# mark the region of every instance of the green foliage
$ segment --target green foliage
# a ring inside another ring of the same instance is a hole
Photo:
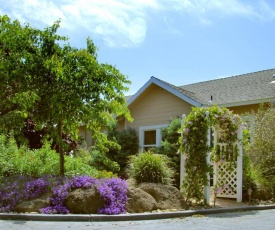
[[[170,160],[167,156],[163,155],[155,154],[149,151],[149,152],[142,153],[137,156],[131,156],[130,159],[128,169],[129,176],[135,179],[137,183],[147,182],[154,183],[171,184],[174,172],[173,171],[169,166]]]
[[[106,153],[102,152],[101,152],[93,147],[86,148],[88,147],[84,147],[77,150],[77,152],[73,155],[77,158],[81,158],[81,159],[85,164],[89,165],[94,168],[101,171],[105,171],[104,170],[109,172],[116,173],[118,172],[120,168],[117,162],[111,161],[106,155]]]
[[[70,135],[75,141],[78,137],[78,128],[83,124],[89,129],[99,149],[105,152],[109,149],[105,146],[108,141],[105,135],[101,133],[101,128],[115,121],[115,116],[123,115],[131,121],[124,94],[130,81],[113,66],[106,64],[100,64],[97,59],[97,48],[88,37],[86,49],[78,49],[70,46],[67,42],[68,38],[57,35],[60,22],[56,22],[50,27],[40,30],[33,28],[28,24],[21,25],[19,21],[11,21],[8,16],[0,16],[0,73],[1,77],[0,86],[0,132],[8,134],[12,129],[17,138],[23,138],[22,131],[26,118],[31,118],[37,130],[42,130],[45,126],[48,133],[44,138],[53,140],[57,144],[57,148],[60,158],[60,174],[64,176],[64,158],[62,142],[62,134]]]
[[[180,137],[181,119],[179,118],[174,118],[176,119],[171,119],[170,124],[166,127],[161,129],[162,139],[162,143],[160,147],[155,147],[155,152],[158,154],[163,154],[170,158],[171,162],[170,167],[172,167],[174,172],[175,172],[173,180],[173,185],[177,187],[180,187],[180,155],[178,151],[180,147],[179,138]]]
[[[126,129],[128,130],[123,130],[119,131],[114,128],[108,132],[108,139],[115,142],[120,146],[119,148],[111,147],[110,147],[108,153],[107,151],[106,155],[110,160],[118,163],[120,167],[120,171],[119,173],[122,177],[125,173],[125,169],[127,165],[130,156],[137,154],[138,152],[139,147],[138,142],[138,138],[137,134],[135,130],[131,128]]]
[[[231,146],[237,141],[237,130],[241,120],[237,115],[233,115],[228,109],[215,106],[208,108],[192,108],[192,112],[185,119],[182,129],[182,136],[180,139],[182,144],[180,149],[181,153],[184,153],[185,161],[185,167],[186,175],[183,184],[184,194],[187,201],[190,202],[192,198],[197,202],[203,201],[204,199],[203,187],[207,185],[209,182],[207,178],[207,173],[211,173],[212,169],[211,165],[207,164],[206,160],[207,152],[211,152],[211,148],[207,144],[207,139],[208,127],[214,126],[219,132],[219,142],[224,142]],[[232,148],[228,148],[221,153],[217,150],[212,158],[212,163],[218,163],[226,157],[228,161],[233,163],[236,159],[237,152],[233,152],[234,157],[227,157],[232,155]],[[209,116],[205,115],[208,111]]]
[[[252,198],[257,199],[269,199],[272,197],[273,193],[272,180],[270,181],[265,178],[262,173],[261,168],[253,163],[249,154],[245,153],[243,156],[243,200],[249,200],[248,191],[248,189],[252,189]]]
[[[251,189],[255,187],[254,179],[252,175],[253,167],[250,157],[247,153],[247,151],[250,145],[250,130],[248,129],[244,129],[243,132],[242,147],[243,145],[243,165],[242,163],[243,169],[243,174],[242,178],[243,182],[243,200],[248,200],[247,192],[249,188],[250,189]]]
[[[253,166],[250,158],[248,154],[244,153],[243,156],[243,177],[242,175],[243,183],[243,196],[244,200],[248,200],[247,192],[249,188],[255,191],[256,186],[255,183],[255,179],[253,176],[253,171],[255,171],[255,169],[253,169]]]
[[[267,191],[275,197],[275,136],[275,109],[274,105],[266,106],[262,105],[257,112],[252,114],[254,117],[254,127],[252,131],[251,129],[251,134],[253,138],[253,142],[250,147],[247,151],[251,158],[252,159],[253,167],[257,169],[260,176],[261,180],[262,188],[264,184],[264,186]]]
[[[115,173],[119,172],[120,168],[119,164],[116,162],[111,160],[107,157],[105,153],[100,152],[97,150],[93,150],[95,151],[91,151],[91,159],[88,164],[98,169],[99,170],[105,170],[110,171]]]
[[[7,176],[22,175],[36,177],[40,177],[44,175],[59,175],[59,157],[56,151],[52,150],[49,143],[45,143],[41,149],[35,150],[30,150],[24,146],[18,148],[15,139],[12,137],[8,138],[4,135],[0,135],[0,177]],[[92,167],[87,163],[88,159],[83,156],[74,157],[66,156],[65,155],[66,176],[87,175],[92,176],[96,178],[104,177],[109,178],[113,176],[113,174],[109,172],[105,171],[100,171]]]
[[[49,143],[46,143],[41,149],[32,151],[24,146],[18,148],[15,140],[13,137],[7,138],[3,135],[0,136],[0,176],[25,175],[37,177],[46,174],[58,175],[59,164],[58,161],[58,156],[54,150],[52,150]]]

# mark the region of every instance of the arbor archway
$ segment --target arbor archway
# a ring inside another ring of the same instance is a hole
[[[180,142],[181,142],[180,152],[182,153],[181,168],[181,189],[188,203],[194,200],[198,202],[210,203],[210,175],[214,167],[214,183],[213,185],[218,196],[225,197],[236,198],[238,202],[242,202],[242,153],[241,142],[242,138],[241,123],[240,117],[227,109],[214,106],[210,108],[193,108],[191,112],[187,117],[183,115],[183,118]]]

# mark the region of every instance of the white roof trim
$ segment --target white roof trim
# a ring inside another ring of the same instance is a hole
[[[153,84],[157,85],[183,100],[196,107],[200,107],[202,106],[200,103],[184,94],[180,92],[168,85],[154,77],[151,77],[149,81],[138,90],[127,102],[127,106],[131,105],[151,84]]]
[[[219,106],[228,107],[232,107],[239,106],[248,105],[257,104],[264,103],[273,102],[275,101],[275,97],[271,97],[273,98],[265,98],[253,100],[247,101],[243,101],[230,103],[222,104],[218,104]]]

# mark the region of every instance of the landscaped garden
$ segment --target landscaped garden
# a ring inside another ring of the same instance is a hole
[[[173,167],[174,163],[169,151],[164,151],[168,144],[164,142],[164,146],[139,155],[128,153],[123,160],[117,162],[107,156],[95,159],[94,148],[75,149],[75,154],[65,155],[65,165],[66,173],[64,177],[59,176],[59,157],[57,152],[53,149],[49,143],[45,143],[40,149],[32,150],[23,145],[19,147],[14,137],[0,134],[0,212],[12,212],[16,210],[17,205],[26,200],[30,200],[45,194],[49,194],[49,205],[39,209],[39,213],[45,213],[49,214],[60,213],[65,214],[70,212],[66,206],[70,193],[77,189],[94,189],[102,202],[96,212],[103,214],[118,214],[127,212],[127,200],[132,198],[127,196],[128,186],[126,178],[134,178],[137,184],[150,183],[172,185],[179,188],[175,182],[178,178]],[[248,189],[252,189],[252,202],[258,199],[270,200],[274,199],[274,169],[272,164],[270,163],[273,159],[271,154],[265,150],[268,148],[272,150],[274,144],[270,144],[271,139],[266,138],[267,133],[272,139],[272,132],[274,132],[269,122],[273,121],[274,107],[262,107],[255,116],[254,132],[250,134],[249,129],[245,129],[243,143],[244,150],[243,165],[243,195],[244,201],[248,201]],[[197,190],[187,187],[191,198],[203,203],[202,190]],[[133,138],[133,149],[138,143],[134,141],[137,137],[133,130],[116,132],[116,136],[125,136]],[[164,134],[178,123],[180,129],[180,123],[172,121],[171,125],[163,130]],[[266,157],[260,159],[255,153],[255,151],[261,151]],[[174,136],[185,144],[186,142],[181,139],[186,137],[179,138],[178,132],[174,131]],[[200,197],[192,196],[191,192],[199,191]],[[254,145],[250,145],[250,137],[252,134],[254,138]],[[121,139],[118,143],[124,148],[125,141]],[[198,170],[199,165],[195,166],[191,166],[192,170]],[[183,199],[187,202],[190,197],[183,195]],[[190,120],[186,120],[186,124],[193,125]],[[115,163],[119,169],[112,167]],[[193,129],[186,125],[185,129]],[[123,162],[121,170],[119,162]],[[112,131],[108,136],[113,137]],[[265,148],[259,144],[264,143]],[[176,140],[175,146],[179,146]],[[174,139],[170,144],[173,146]],[[116,156],[119,158],[119,151]],[[159,153],[155,155],[154,151]],[[264,131],[264,135],[260,133]],[[120,179],[121,175],[124,179]],[[190,186],[187,182],[186,186]]]
[[[128,121],[132,120],[125,98],[125,92],[130,81],[113,66],[99,63],[97,57],[97,49],[92,40],[87,38],[87,49],[78,49],[67,44],[68,37],[58,36],[59,20],[53,26],[40,30],[33,28],[28,24],[23,25],[5,15],[0,17],[0,101],[0,212],[12,212],[20,210],[19,206],[26,201],[36,200],[40,208],[34,212],[47,213],[89,213],[118,214],[126,212],[138,212],[175,207],[179,209],[187,208],[186,204],[192,205],[192,201],[205,204],[202,188],[209,182],[205,173],[213,173],[213,167],[205,161],[207,152],[211,152],[212,165],[229,159],[232,164],[239,153],[233,147],[234,142],[239,142],[236,131],[241,122],[240,118],[224,108],[213,107],[208,109],[210,113],[206,116],[206,108],[195,108],[187,117],[183,126],[180,119],[172,119],[170,125],[162,130],[163,141],[161,146],[151,149],[147,152],[139,154],[138,138],[135,129],[117,131],[117,117],[124,116]],[[253,129],[244,130],[242,143],[244,151],[243,160],[243,195],[248,201],[248,191],[252,190],[252,199],[274,199],[275,189],[275,147],[274,106],[263,105],[252,117]],[[221,129],[220,139],[229,144],[229,149],[221,151],[214,147],[206,144],[208,128],[218,124]],[[79,127],[85,127],[93,141],[93,146],[87,148],[79,136]],[[180,195],[180,158],[184,152],[186,175],[182,188],[184,192]],[[134,179],[136,184],[127,183],[126,179]],[[98,203],[95,210],[89,209],[94,203]],[[78,205],[86,209],[77,209]],[[38,199],[45,196],[43,201]]]

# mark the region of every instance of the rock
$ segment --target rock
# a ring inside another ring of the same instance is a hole
[[[184,202],[178,189],[172,186],[150,183],[143,183],[137,186],[136,185],[134,180],[128,181],[127,196],[128,197],[126,207],[127,212],[130,213],[151,212],[155,209],[155,212],[162,212],[165,210],[170,210],[172,211],[186,209],[186,206]],[[100,196],[96,188],[92,187],[87,189],[83,188],[79,188],[74,190],[70,192],[64,203],[64,204],[71,213],[76,214],[97,214],[98,210],[99,209],[104,207],[105,202]],[[16,212],[29,213],[34,213],[39,212],[39,209],[44,208],[50,206],[50,199],[52,195],[51,193],[46,193],[37,198],[25,201],[17,205],[15,209]]]
[[[136,187],[136,180],[132,178],[130,178],[126,180],[126,182],[129,188],[130,187]]]
[[[97,191],[95,187],[84,189],[86,188],[78,188],[72,191],[66,199],[65,201],[65,205],[70,212],[70,213],[79,214],[97,214],[98,209],[105,207],[104,206],[104,200],[101,199],[100,195]]]
[[[175,187],[161,184],[149,183],[141,183],[136,188],[135,181],[131,180],[127,180],[128,185],[127,194],[128,199],[126,207],[128,213],[143,212],[150,212],[153,210],[163,210],[167,209],[178,210],[186,209],[187,206],[183,199],[179,190]]]
[[[15,207],[14,211],[21,213],[27,213],[25,212],[31,213],[36,212],[36,213],[40,212],[39,209],[44,208],[50,206],[50,199],[52,195],[51,193],[46,193],[42,195],[41,196],[24,201],[20,203]]]
[[[155,207],[156,202],[154,198],[149,194],[142,190],[142,189],[129,186],[128,185],[127,192],[127,198],[128,196],[126,207],[127,212],[132,213],[144,212],[148,212],[152,211]]]
[[[156,201],[156,205],[155,205],[154,209],[162,209],[160,210],[167,209],[186,209],[187,207],[186,203],[185,203],[179,190],[175,187],[168,185],[159,184],[151,183],[142,183],[138,185],[138,189],[139,188],[151,195]]]

